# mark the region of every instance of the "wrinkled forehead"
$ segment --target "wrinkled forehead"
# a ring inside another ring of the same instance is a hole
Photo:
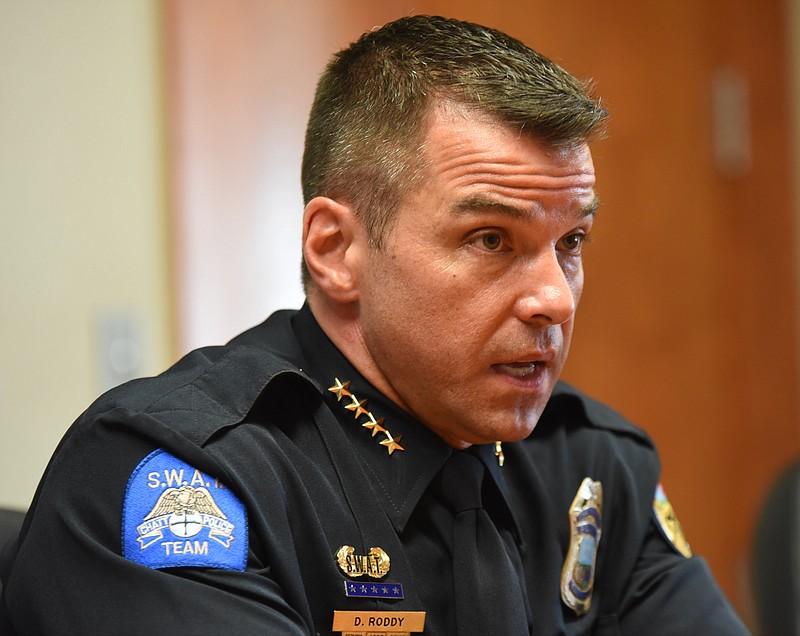
[[[514,160],[514,151],[524,147],[528,157],[535,160],[535,165],[541,167],[544,173],[556,176],[580,173],[584,175],[583,182],[587,187],[594,183],[594,166],[589,142],[581,138],[562,143],[554,143],[543,140],[534,133],[527,130],[524,125],[510,123],[495,115],[468,104],[446,100],[434,102],[426,117],[422,147],[417,160],[429,168],[439,162],[455,160],[466,155],[477,160],[483,159]]]
[[[426,134],[423,154],[428,178],[445,178],[457,184],[465,180],[500,180],[524,187],[592,189],[595,182],[594,164],[588,142],[580,140],[568,145],[546,143],[534,136],[528,135],[519,127],[511,125],[483,112],[468,109],[445,107],[432,113]]]

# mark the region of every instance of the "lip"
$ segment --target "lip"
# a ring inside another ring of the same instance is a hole
[[[510,379],[524,382],[535,381],[541,379],[544,373],[552,367],[552,363],[556,358],[556,353],[553,349],[544,352],[540,352],[530,355],[521,356],[515,360],[495,363],[491,365],[493,371]]]
[[[531,351],[514,355],[503,356],[502,361],[493,364],[492,366],[521,366],[539,363],[547,365],[557,358],[557,352],[555,348],[549,348],[544,350]]]
[[[491,365],[494,371],[514,378],[523,379],[534,377],[542,372],[543,363],[538,361],[523,363],[508,363]]]

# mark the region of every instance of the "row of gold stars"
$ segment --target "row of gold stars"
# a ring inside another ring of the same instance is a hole
[[[403,435],[393,437],[389,431],[383,426],[384,420],[383,418],[376,419],[365,407],[367,400],[360,400],[349,391],[350,381],[342,382],[336,377],[334,386],[327,389],[336,395],[337,401],[341,401],[344,398],[350,398],[351,404],[345,404],[345,408],[353,412],[356,420],[364,414],[369,420],[361,425],[372,432],[372,437],[374,437],[379,433],[385,434],[385,439],[379,443],[386,447],[390,456],[395,450],[402,451],[406,450],[400,444]]]

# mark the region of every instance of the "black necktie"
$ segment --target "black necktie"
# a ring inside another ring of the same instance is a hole
[[[481,493],[485,469],[480,459],[468,451],[455,451],[443,468],[439,482],[443,498],[454,514],[453,571],[456,603],[455,610],[459,636],[484,636],[491,634],[506,636],[522,636],[530,633],[527,616],[524,584],[513,563],[520,563],[519,555],[508,552],[517,548],[506,545],[489,515],[483,507]]]

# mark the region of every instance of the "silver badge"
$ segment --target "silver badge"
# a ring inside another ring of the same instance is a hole
[[[587,477],[583,480],[569,510],[571,535],[569,548],[562,571],[561,584],[561,595],[563,602],[579,616],[588,612],[591,605],[595,566],[602,525],[602,484]]]

